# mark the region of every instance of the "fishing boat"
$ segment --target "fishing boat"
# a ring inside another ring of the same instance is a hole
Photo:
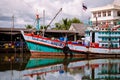
[[[24,33],[26,32],[22,31],[21,32],[24,38],[31,53],[33,54],[37,53],[40,54],[44,53],[46,55],[63,53],[67,54],[69,53],[73,55],[74,54],[82,54],[80,53],[89,54],[119,54],[120,52],[120,25],[113,26],[112,24],[112,26],[107,24],[107,23],[103,25],[99,26],[91,27],[87,27],[87,29],[85,31],[85,37],[80,40],[81,41],[80,44],[77,40],[76,42],[68,41],[66,36],[62,39],[64,40],[59,39],[55,39],[49,38],[44,36],[39,33],[40,29],[39,20],[40,19],[38,13],[36,16],[37,23],[36,26],[36,32]]]
[[[85,31],[86,33],[85,38],[83,38],[82,44],[75,42],[77,43],[73,43],[70,41],[62,41],[58,39],[55,39],[53,40],[49,38],[41,36],[36,34],[37,35],[30,33],[24,33],[22,30],[22,35],[23,35],[26,42],[30,51],[32,52],[30,53],[35,53],[35,52],[39,53],[43,52],[47,54],[51,54],[62,53],[65,51],[65,52],[69,51],[73,53],[73,54],[78,53],[76,54],[85,53],[89,53],[110,54],[119,54],[120,52],[120,41],[119,36],[120,30],[120,26],[116,26],[112,28],[110,29],[112,30],[105,28],[100,28],[96,27],[95,29],[89,29]],[[68,49],[64,49],[66,45],[67,42]],[[103,32],[104,34],[104,35],[102,34]]]

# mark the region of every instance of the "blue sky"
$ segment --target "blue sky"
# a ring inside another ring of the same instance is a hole
[[[35,19],[35,15],[37,12],[40,16],[41,18],[40,22],[42,26],[43,22],[43,10],[45,10],[45,24],[47,25],[50,21],[53,18],[60,8],[63,8],[62,12],[59,14],[53,22],[51,26],[54,25],[55,22],[59,22],[62,18],[66,18],[70,19],[71,18],[76,17],[85,22],[86,22],[91,15],[90,13],[90,9],[95,7],[104,6],[108,4],[110,4],[114,1],[112,0],[1,0],[0,5],[1,5],[0,8],[0,27],[11,27],[12,25],[12,15],[14,15],[15,19],[15,27],[22,27],[22,28],[27,24],[29,24],[34,25]],[[83,3],[89,8],[85,11],[83,11],[82,7],[82,3]]]

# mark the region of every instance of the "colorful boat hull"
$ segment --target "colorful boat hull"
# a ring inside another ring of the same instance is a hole
[[[32,53],[37,52],[37,53],[41,52],[39,53],[43,52],[48,54],[57,53],[57,54],[59,53],[63,53],[63,47],[64,47],[66,43],[62,41],[58,40],[52,40],[48,38],[42,37],[38,35],[26,34],[22,31],[23,36],[27,44],[29,49],[31,52]],[[68,41],[68,46],[70,50],[72,53],[73,54],[79,54],[84,53],[88,54],[89,53],[94,54],[98,53],[96,54],[119,54],[120,52],[120,48],[105,48],[97,47],[99,48],[95,47],[85,46],[81,44],[77,44],[71,43]]]

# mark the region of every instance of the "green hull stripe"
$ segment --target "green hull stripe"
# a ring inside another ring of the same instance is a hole
[[[62,50],[61,49],[48,46],[38,44],[30,42],[27,42],[27,43],[29,50],[32,50],[40,52],[62,52]]]

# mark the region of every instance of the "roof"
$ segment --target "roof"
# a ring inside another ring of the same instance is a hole
[[[113,4],[115,5],[119,5],[120,7],[120,0],[114,0]]]
[[[27,32],[30,31],[34,31],[36,30],[22,28],[0,28],[0,33],[11,34],[9,33],[7,32],[14,32],[12,34],[17,34],[22,33],[20,31],[22,30]],[[78,32],[66,30],[46,30],[47,33],[63,33],[74,34],[78,33]]]
[[[19,32],[21,30],[26,30],[27,32],[27,29],[23,28],[0,28],[0,31],[18,31]]]
[[[118,9],[119,11],[120,7],[120,6],[116,5],[107,5],[105,6],[93,8],[91,10],[92,12],[99,11],[109,10],[114,9]]]
[[[91,10],[92,12],[99,11],[107,10],[116,9],[120,9],[120,0],[114,0],[112,4],[109,4],[105,6],[93,8]]]
[[[59,33],[78,33],[78,32],[66,30],[46,30],[46,32]]]
[[[72,31],[78,32],[80,34],[78,35],[84,36],[85,34],[85,30],[87,29],[88,25],[86,25],[79,23],[72,23],[69,30]]]

